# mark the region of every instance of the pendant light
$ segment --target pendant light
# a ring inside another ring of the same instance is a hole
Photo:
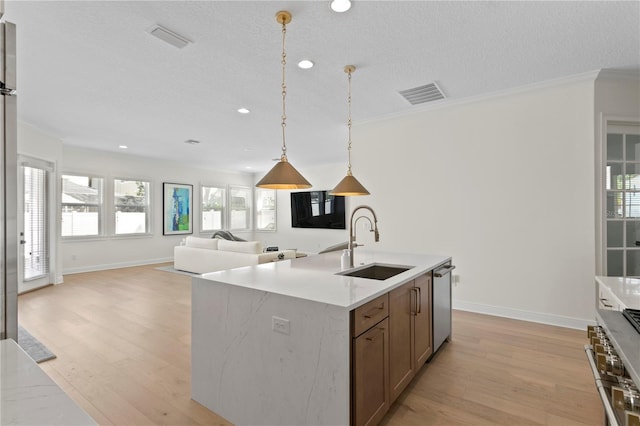
[[[348,167],[347,174],[330,193],[333,195],[350,196],[370,195],[369,191],[352,175],[351,164],[351,151],[352,147],[351,132],[351,127],[352,123],[351,116],[351,77],[356,68],[352,65],[346,65],[343,71],[348,74],[348,119],[347,123],[348,131]]]
[[[285,104],[286,94],[285,74],[286,58],[285,47],[286,25],[291,21],[292,15],[286,11],[279,11],[276,15],[276,19],[282,26],[282,57],[281,61],[282,67],[282,133],[282,152],[280,160],[256,185],[255,187],[271,189],[300,189],[309,188],[312,186],[288,161],[286,153],[286,139],[285,135],[286,125],[286,108]]]

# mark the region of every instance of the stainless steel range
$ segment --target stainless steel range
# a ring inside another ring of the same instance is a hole
[[[591,366],[596,386],[603,404],[605,425],[624,426],[640,426],[640,323],[637,330],[635,323],[638,319],[637,313],[640,306],[640,279],[609,277],[596,277],[596,289],[597,301],[596,318],[598,325],[588,327],[589,344],[584,347]]]

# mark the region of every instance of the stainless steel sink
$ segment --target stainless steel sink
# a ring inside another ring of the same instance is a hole
[[[379,280],[385,280],[413,268],[412,266],[391,265],[379,264],[374,263],[358,269],[338,273],[338,275],[370,279]]]

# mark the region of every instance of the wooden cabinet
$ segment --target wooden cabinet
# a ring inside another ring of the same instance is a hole
[[[375,425],[381,421],[390,406],[389,391],[389,339],[388,318],[386,318],[353,340],[353,356],[354,366],[352,375],[354,396],[353,424],[358,426],[365,425]]]
[[[357,308],[352,312],[351,323],[351,333],[354,338],[358,336],[388,316],[389,311],[388,294],[385,294]]]
[[[427,360],[433,352],[432,337],[432,305],[431,301],[432,289],[432,279],[431,272],[416,278],[414,286],[416,290],[417,306],[416,312],[414,316],[414,353],[417,372]]]
[[[351,312],[352,358],[352,414],[351,423],[356,426],[378,424],[391,405],[411,381],[433,352],[432,337],[432,273],[429,272],[359,307]]]
[[[431,306],[431,273],[421,276],[389,292],[389,322],[390,344],[389,366],[390,386],[390,397],[392,402],[400,395],[432,353]]]
[[[414,282],[413,280],[400,287],[393,290],[389,293],[389,299],[391,315],[389,319],[390,335],[390,364],[389,368],[390,378],[390,396],[392,401],[396,399],[415,375],[414,368],[415,370],[412,344],[413,326],[413,309],[415,302]]]

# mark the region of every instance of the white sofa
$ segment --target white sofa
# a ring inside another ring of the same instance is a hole
[[[234,241],[212,238],[202,238],[190,236],[185,238],[182,245],[174,247],[174,269],[196,273],[205,273],[270,262],[276,259],[292,259],[296,257],[296,250],[283,250],[271,252],[263,252],[262,242],[256,241]]]

